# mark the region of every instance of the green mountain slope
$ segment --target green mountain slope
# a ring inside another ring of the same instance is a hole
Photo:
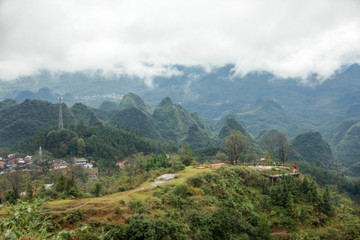
[[[315,165],[317,160],[319,160],[322,166],[328,167],[333,164],[335,160],[333,156],[332,151],[329,145],[323,138],[319,132],[311,132],[304,133],[299,135],[292,141],[292,145],[298,153],[302,155],[305,160],[310,164]]]
[[[100,108],[92,108],[91,110],[96,114],[98,118],[104,121],[108,121],[114,114],[118,108],[120,106],[115,102],[109,101],[105,101],[98,107]]]
[[[209,130],[208,126],[205,123],[200,117],[197,112],[191,112],[189,116],[198,127],[203,130]]]
[[[144,112],[145,113],[151,114],[152,112],[152,111],[151,107],[147,104],[137,95],[133,93],[127,93],[122,99],[119,105],[118,110],[124,110],[130,108],[136,108]]]
[[[238,114],[238,118],[243,122],[248,130],[256,137],[262,130],[267,129],[275,129],[283,131],[288,137],[295,137],[297,133],[303,132],[306,127],[303,123],[297,125],[296,129],[293,129],[290,127],[295,125],[291,125],[298,122],[298,117],[291,113],[283,109],[279,104],[272,100],[258,100],[253,110],[241,113]]]
[[[193,122],[184,108],[179,105],[174,104],[171,99],[167,97],[160,102],[156,107],[152,116],[154,120],[155,125],[161,136],[166,140],[172,140],[178,143],[182,141],[188,132],[189,128]]]
[[[113,126],[119,126],[121,129],[126,130],[132,130],[139,131],[141,132],[143,136],[150,138],[158,139],[162,139],[161,138],[159,134],[156,130],[151,122],[151,116],[146,115],[146,114],[139,109],[134,107],[130,108],[128,108],[121,111],[117,111],[112,117],[109,121],[109,124]]]
[[[189,127],[186,139],[182,142],[189,144],[190,148],[194,149],[207,147],[211,145],[212,145],[212,141],[208,134],[203,130],[199,128],[197,124],[193,124]]]
[[[114,111],[118,109],[119,108],[119,104],[115,102],[109,101],[104,101],[99,107],[98,109],[104,111]]]
[[[223,140],[227,137],[233,132],[238,130],[243,134],[248,137],[248,139],[252,141],[252,138],[245,128],[235,119],[231,118],[227,118],[225,122],[219,132],[218,137]]]
[[[99,120],[95,113],[85,105],[81,103],[77,103],[71,107],[71,111],[75,117],[75,118],[77,122],[90,123],[94,123],[99,121]]]
[[[17,104],[15,100],[11,99],[6,99],[2,101],[0,101],[0,110],[7,107],[12,106]]]
[[[53,104],[49,102],[37,100],[25,100],[23,103],[11,106],[0,110],[0,146],[9,146],[21,140],[26,137],[31,136],[40,131],[42,131],[50,127],[58,126],[59,112],[58,104]],[[63,120],[64,124],[74,123],[75,121],[74,117],[69,108],[64,103],[62,107],[63,111]]]
[[[338,160],[347,164],[351,165],[359,162],[360,158],[360,121],[349,128],[346,132],[344,136],[339,143],[335,151],[336,156]]]
[[[330,144],[335,150],[341,140],[343,139],[346,133],[352,126],[360,121],[360,120],[349,119],[345,119],[336,127],[334,129],[331,133],[330,138]]]
[[[98,123],[96,124],[73,124],[66,128],[61,130],[55,129],[49,129],[39,133],[21,142],[15,146],[15,150],[28,154],[33,154],[41,146],[52,153],[54,157],[76,156],[80,157],[85,156],[96,161],[97,166],[110,166],[115,167],[115,162],[135,153],[140,152],[147,154],[158,151],[163,152],[162,148],[163,146],[156,141],[141,137],[136,134],[129,132],[103,124]],[[85,144],[85,146],[80,155],[79,151],[79,147],[77,143],[81,136]]]

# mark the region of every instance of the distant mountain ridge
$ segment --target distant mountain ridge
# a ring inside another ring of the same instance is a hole
[[[144,136],[166,141],[172,141],[178,144],[192,143],[190,146],[194,148],[210,146],[212,142],[204,122],[195,112],[190,114],[182,107],[180,105],[174,104],[170,98],[165,98],[158,104],[154,110],[139,97],[133,93],[125,95],[121,101],[118,109],[114,114],[109,121],[111,125],[130,130],[140,131]]]
[[[258,99],[269,99],[276,100],[285,110],[311,120],[321,119],[328,120],[335,116],[344,115],[348,106],[360,102],[360,65],[355,63],[337,72],[330,78],[318,85],[307,86],[297,79],[281,79],[268,72],[251,72],[243,76],[234,75],[233,69],[234,65],[230,64],[206,70],[200,66],[186,66],[176,65],[172,67],[183,74],[167,77],[155,77],[152,81],[152,88],[148,87],[142,79],[124,75],[114,79],[107,79],[101,72],[91,75],[84,73],[63,73],[55,77],[45,71],[38,75],[24,77],[12,83],[5,83],[0,94],[0,98],[16,98],[18,102],[31,98],[52,101],[57,94],[64,96],[71,90],[64,102],[74,104],[75,100],[69,95],[93,96],[106,93],[110,94],[114,93],[125,94],[129,92],[134,92],[140,96],[153,107],[166,97],[170,97],[175,103],[179,103],[190,112],[197,111],[201,117],[208,119],[218,118],[231,111],[236,113],[240,113],[254,108]],[[97,98],[87,98],[86,103],[92,107],[98,107],[102,101]],[[46,89],[36,92],[30,90],[39,89],[45,86],[49,89],[57,89],[55,95]]]

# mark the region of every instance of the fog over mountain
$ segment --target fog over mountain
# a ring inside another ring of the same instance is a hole
[[[0,2],[0,80],[13,80],[19,77],[36,74],[45,69],[56,76],[63,72],[85,72],[92,75],[100,69],[105,77],[111,79],[124,74],[142,79],[149,88],[154,87],[153,78],[157,76],[168,77],[185,74],[172,66],[179,64],[187,66],[200,65],[209,70],[215,67],[233,63],[232,74],[243,76],[252,71],[267,71],[281,78],[296,78],[303,83],[321,82],[333,75],[342,66],[360,61],[360,15],[360,2],[356,1],[319,0],[315,1],[307,0],[295,3],[284,0],[264,1],[221,1],[217,0],[203,1],[167,1],[155,0],[115,1],[111,0],[99,1],[81,0],[77,1],[17,0],[5,0]]]

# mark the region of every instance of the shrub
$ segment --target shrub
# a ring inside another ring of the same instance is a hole
[[[68,194],[75,197],[76,198],[81,197],[82,195],[80,191],[74,186],[69,190],[69,193]]]
[[[194,177],[190,177],[187,181],[188,184],[194,187],[198,188],[202,185],[203,181],[203,178],[200,176],[192,176]]]
[[[118,215],[119,214],[121,213],[121,209],[119,207],[115,207],[114,212],[114,213]]]
[[[16,200],[17,198],[15,192],[12,190],[11,190],[7,192],[5,196],[5,199],[8,204],[12,204],[12,205],[16,204]]]
[[[145,213],[149,211],[148,207],[147,207],[143,201],[139,200],[131,200],[129,203],[129,205],[130,209],[137,213]]]
[[[24,239],[46,239],[52,235],[48,232],[48,228],[50,228],[50,223],[49,217],[45,217],[45,207],[44,200],[35,199],[32,203],[19,201],[17,205],[11,206],[6,209],[9,216],[10,217],[6,219],[2,219],[2,222],[0,224],[0,239],[20,239],[21,237]]]
[[[77,210],[70,212],[66,215],[65,220],[70,224],[74,224],[82,220],[85,220],[86,218],[86,216],[81,210],[77,209]]]
[[[183,222],[179,219],[174,220],[170,219],[166,219],[150,218],[144,215],[133,215],[130,220],[128,232],[130,239],[188,239],[188,236],[186,236],[186,229]]]
[[[185,169],[185,165],[181,162],[180,161],[176,161],[176,162],[172,164],[172,168],[175,172],[184,170]]]
[[[128,230],[128,226],[124,224],[122,224],[116,223],[118,224],[107,225],[104,227],[104,231],[106,231],[105,237],[104,238],[105,240],[122,239],[128,239],[127,234]]]
[[[101,193],[102,189],[102,186],[100,182],[98,182],[94,185],[96,186],[91,190],[91,193],[95,195],[97,197],[99,197]]]

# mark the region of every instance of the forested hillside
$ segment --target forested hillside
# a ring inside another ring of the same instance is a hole
[[[335,159],[333,156],[332,151],[328,143],[324,140],[319,132],[308,132],[299,135],[291,142],[297,152],[300,153],[307,162],[313,165],[321,165],[328,168],[331,166],[335,166]]]
[[[92,124],[81,124],[69,125],[68,128],[60,130],[56,129],[52,129],[40,133],[16,145],[15,150],[24,153],[32,155],[42,146],[56,158],[62,158],[74,156],[85,157],[95,160],[98,166],[114,167],[116,162],[126,157],[139,152],[143,152],[144,154],[155,153],[160,153],[165,151],[167,146],[156,141],[142,137],[135,133],[131,132],[126,132],[118,128],[108,126],[100,123]]]
[[[15,104],[0,110],[0,146],[10,146],[30,136],[34,135],[38,132],[58,125],[59,117],[59,108],[58,104],[53,104],[49,102],[36,100],[27,100],[19,104]],[[63,118],[64,124],[74,123],[75,119],[69,108],[64,103],[62,107],[63,111]]]
[[[331,239],[357,239],[360,229],[360,220],[357,214],[358,208],[353,206],[349,199],[335,192],[330,188],[319,188],[312,178],[307,176],[299,178],[285,177],[272,184],[263,178],[257,170],[252,170],[246,167],[237,166],[221,168],[215,171],[187,168],[179,173],[181,178],[172,180],[167,186],[155,187],[149,185],[151,181],[143,183],[139,189],[96,198],[51,201],[46,208],[53,217],[43,219],[43,202],[35,199],[34,202],[20,203],[11,209],[14,214],[0,224],[0,233],[4,235],[11,233],[20,233],[24,236],[56,239],[63,236],[69,239],[210,239],[304,239],[310,238]],[[61,181],[54,190],[43,190],[39,194],[50,196],[55,196],[61,189]],[[31,225],[27,215],[34,214],[31,219],[35,221],[42,220],[41,232]],[[154,176],[146,172],[142,165],[137,165],[135,169],[150,177]],[[101,193],[101,188],[95,187],[93,193],[96,197]],[[24,220],[20,225],[16,216],[21,216]],[[119,180],[120,185],[124,183],[122,179],[127,177],[123,175]],[[60,175],[59,179],[67,178],[63,175]]]

